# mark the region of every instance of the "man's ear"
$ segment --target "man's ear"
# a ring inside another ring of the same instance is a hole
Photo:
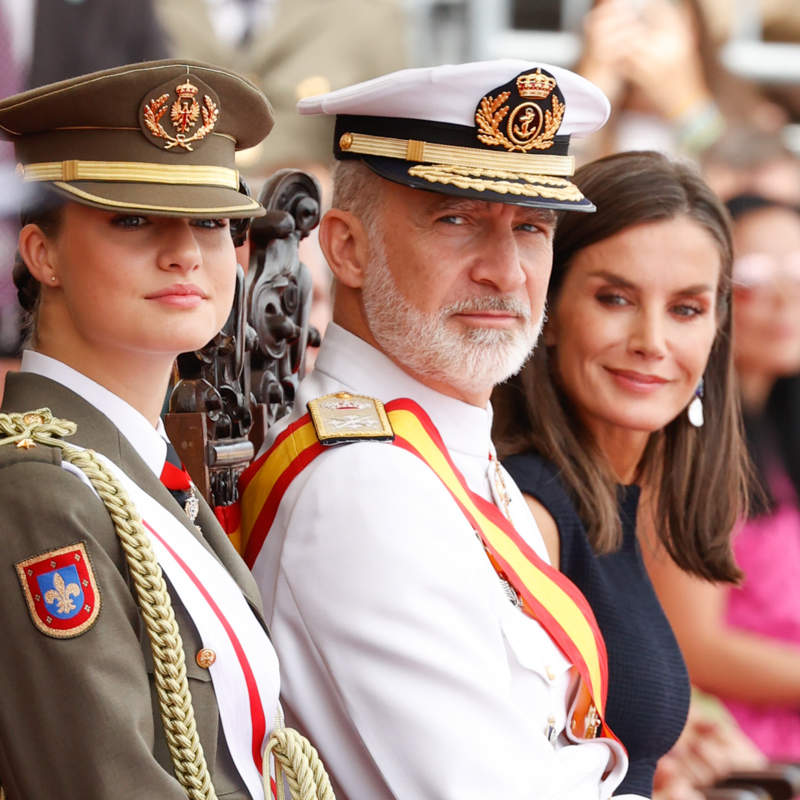
[[[18,250],[32,276],[44,286],[50,287],[59,286],[60,280],[57,271],[50,240],[38,225],[30,223],[24,226],[20,232],[18,242]]]
[[[362,286],[369,255],[369,237],[360,219],[350,212],[333,207],[325,215],[320,223],[319,234],[319,243],[327,261],[336,278],[342,285],[356,289]]]

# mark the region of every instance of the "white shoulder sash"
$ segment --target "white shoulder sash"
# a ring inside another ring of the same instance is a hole
[[[139,512],[162,570],[195,624],[204,649],[212,650],[217,657],[209,667],[226,741],[234,762],[252,797],[258,800],[265,800],[261,776],[262,754],[270,733],[277,725],[280,682],[277,656],[267,634],[256,617],[239,587],[224,567],[171,513],[144,491],[107,458],[97,453],[105,466],[122,484]],[[71,464],[63,463],[69,471],[78,471]]]

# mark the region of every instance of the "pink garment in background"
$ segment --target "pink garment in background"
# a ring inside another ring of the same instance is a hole
[[[782,473],[770,481],[777,504],[774,512],[750,520],[741,527],[733,541],[737,561],[745,576],[742,586],[729,590],[726,617],[729,626],[746,630],[800,647],[800,509],[788,477]],[[738,701],[724,700],[727,706],[743,730],[768,757],[774,760],[800,761],[800,707],[754,705]]]

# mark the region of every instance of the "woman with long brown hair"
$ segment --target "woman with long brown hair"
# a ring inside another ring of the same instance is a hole
[[[689,682],[682,656],[645,571],[640,549],[655,545],[637,539],[636,521],[640,489],[645,489],[655,516],[659,543],[682,569],[711,580],[734,581],[738,576],[728,536],[745,503],[746,475],[737,396],[733,389],[730,341],[731,241],[725,210],[694,170],[650,151],[609,156],[578,169],[574,180],[598,206],[596,214],[560,218],[554,241],[554,262],[543,339],[521,373],[495,393],[495,434],[508,469],[524,493],[547,542],[552,561],[582,589],[594,611],[608,647],[610,677],[608,711],[611,726],[629,750],[630,770],[620,790],[651,795],[656,760],[670,749],[683,727],[689,700]]]
[[[740,195],[729,200],[735,246],[734,277],[734,357],[742,402],[748,446],[754,466],[754,478],[760,490],[747,518],[740,521],[734,537],[734,553],[745,578],[737,588],[711,584],[680,572],[669,559],[653,557],[648,564],[653,583],[673,625],[695,685],[721,698],[745,733],[770,759],[796,762],[800,757],[800,594],[796,576],[800,565],[800,306],[800,209],[759,195]]]

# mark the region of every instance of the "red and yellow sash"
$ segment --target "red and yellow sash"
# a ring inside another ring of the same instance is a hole
[[[541,559],[523,539],[496,506],[471,490],[452,460],[438,431],[424,410],[411,399],[396,399],[385,406],[395,436],[393,444],[417,456],[434,471],[481,539],[493,567],[517,592],[525,612],[540,623],[580,674],[583,682],[571,722],[574,734],[580,738],[601,735],[617,739],[603,720],[608,686],[607,656],[604,642],[593,613],[584,596],[568,578]],[[248,565],[252,567],[270,530],[283,495],[295,477],[327,448],[319,443],[310,415],[306,414],[286,428],[267,451],[244,472],[239,482],[241,517],[241,550]],[[594,708],[598,713],[597,725],[593,724]]]

